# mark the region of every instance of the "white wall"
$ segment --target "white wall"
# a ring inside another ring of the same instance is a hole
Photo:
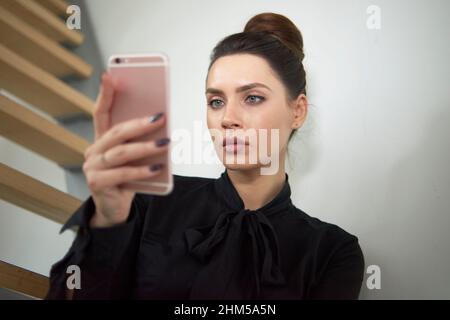
[[[289,168],[293,202],[310,215],[337,224],[359,237],[368,265],[375,264],[381,267],[382,290],[369,290],[363,286],[361,299],[450,298],[450,236],[446,234],[450,223],[450,172],[449,123],[450,117],[448,87],[450,71],[448,59],[450,55],[448,14],[450,3],[444,0],[422,1],[391,0],[363,1],[289,0],[281,1],[202,1],[92,0],[87,2],[104,62],[110,54],[155,51],[167,52],[171,61],[172,109],[172,127],[192,130],[194,121],[205,121],[204,83],[211,50],[221,38],[242,30],[246,21],[255,14],[266,11],[284,14],[294,21],[303,33],[306,57],[304,61],[308,77],[308,94],[311,104],[309,120],[299,138],[291,146],[293,168]],[[26,219],[14,217],[26,231],[27,237],[42,246],[39,251],[64,253],[56,245],[67,240],[64,236],[56,236],[58,228],[39,220],[39,231],[32,228],[33,223],[27,215]],[[200,165],[175,165],[176,174],[218,176],[222,167]],[[20,236],[12,234],[16,229],[5,235],[4,223],[17,214],[1,206],[1,257],[14,255],[3,243],[9,239],[19,240]],[[381,30],[370,30],[366,27],[367,7],[373,4],[381,7]],[[22,245],[23,257],[14,259],[44,273],[47,262],[27,259],[26,250],[32,250]],[[3,143],[1,158],[11,148]],[[25,166],[36,159],[26,154]],[[46,241],[41,234],[58,241]]]

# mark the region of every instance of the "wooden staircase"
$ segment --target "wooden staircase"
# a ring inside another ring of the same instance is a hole
[[[47,277],[41,275],[7,263],[0,260],[0,283],[1,287],[16,291],[29,296],[36,298],[41,298],[45,297],[47,291],[49,286],[49,281]]]
[[[57,119],[82,115],[92,117],[94,101],[70,86],[63,80],[67,77],[89,79],[93,70],[91,65],[67,49],[83,44],[84,36],[80,31],[68,29],[65,23],[66,9],[69,5],[65,0],[0,0],[0,88],[9,94],[0,93],[0,134],[5,138],[63,167],[81,167],[84,160],[84,151],[89,145],[88,141],[72,133],[60,125]],[[64,223],[81,204],[80,200],[66,193],[60,191],[13,168],[0,163],[0,198],[15,205],[58,223]],[[16,291],[38,298],[44,298],[48,288],[48,278],[1,261],[0,256],[0,287]]]

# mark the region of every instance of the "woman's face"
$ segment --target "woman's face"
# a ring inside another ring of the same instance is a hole
[[[299,109],[287,103],[287,93],[285,88],[265,59],[251,54],[236,54],[219,58],[214,62],[209,71],[206,81],[207,122],[219,158],[227,168],[244,170],[267,166],[265,160],[276,161],[284,167],[284,158],[289,136],[292,130],[300,126],[305,114],[299,114]],[[239,137],[248,143],[244,148],[236,148],[233,144],[223,147],[223,140],[225,136]],[[249,157],[250,151],[256,158],[256,162]]]

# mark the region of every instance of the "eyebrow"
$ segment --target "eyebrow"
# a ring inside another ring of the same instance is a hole
[[[252,83],[239,87],[235,90],[236,92],[237,93],[245,91],[252,89],[256,87],[262,87],[266,88],[271,91],[272,91],[269,87],[261,83]],[[206,89],[205,94],[209,93],[216,94],[222,94],[224,93],[222,90],[214,88],[207,88],[207,91]]]

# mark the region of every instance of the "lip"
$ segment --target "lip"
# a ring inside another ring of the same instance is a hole
[[[235,136],[236,137],[225,137],[223,140],[223,147],[227,146],[228,145],[249,145],[247,144],[249,143],[244,140]]]

